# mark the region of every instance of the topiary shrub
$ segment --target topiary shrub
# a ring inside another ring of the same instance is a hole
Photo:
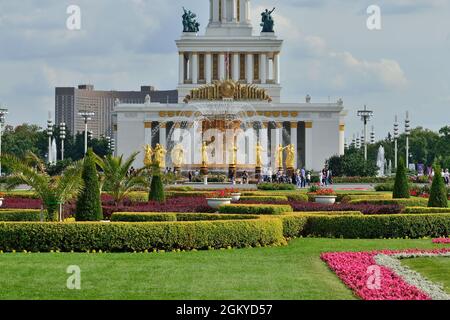
[[[259,204],[231,204],[229,205],[223,205],[219,207],[219,213],[232,214],[242,214],[265,215],[279,215],[283,214],[287,212],[293,212],[292,206],[288,205],[281,205]]]
[[[149,200],[151,201],[155,201],[160,203],[164,203],[166,200],[165,194],[164,187],[159,166],[155,165],[153,165],[152,170],[153,173],[152,178],[149,195]]]
[[[447,190],[442,176],[441,174],[441,170],[440,166],[435,166],[434,170],[435,174],[433,180],[431,188],[428,206],[429,207],[448,208]]]
[[[77,221],[99,221],[103,219],[101,200],[101,195],[95,160],[95,156],[91,148],[88,151],[83,163],[82,176],[83,182],[83,187],[77,199],[75,217]]]
[[[400,159],[396,174],[396,175],[393,192],[393,198],[396,199],[405,199],[410,198],[409,184],[408,181],[406,174],[406,168],[403,159]]]
[[[11,209],[9,210],[0,210],[0,221],[16,221],[14,222],[23,221],[40,221],[40,217],[41,213],[40,210],[26,209]],[[45,212],[44,215],[45,217]]]

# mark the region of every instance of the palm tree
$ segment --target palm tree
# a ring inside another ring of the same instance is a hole
[[[11,190],[21,184],[25,184],[31,187],[42,201],[47,213],[46,221],[58,221],[57,213],[59,204],[63,204],[77,196],[81,189],[83,184],[81,176],[81,167],[82,161],[77,162],[65,169],[60,176],[52,177],[46,172],[45,164],[38,156],[31,152],[28,152],[23,160],[11,155],[1,155],[2,162],[10,169],[12,173],[6,180],[6,186],[7,190]]]
[[[126,159],[124,161],[123,156],[116,157],[111,155],[108,155],[103,158],[96,156],[96,162],[103,172],[102,182],[104,191],[113,198],[116,206],[119,204],[137,187],[146,185],[146,181],[142,174],[142,170],[139,170],[132,174],[130,174],[130,170],[139,152],[135,152]]]

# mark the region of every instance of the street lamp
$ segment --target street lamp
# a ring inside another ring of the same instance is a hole
[[[60,130],[61,148],[61,161],[65,160],[64,159],[64,143],[66,136],[66,127],[65,123],[60,123]]]
[[[406,166],[408,170],[409,168],[409,137],[411,133],[410,122],[409,117],[409,113],[407,110],[406,114],[405,125],[406,144]]]
[[[113,156],[115,152],[115,139],[113,138],[111,138],[111,150]]]
[[[370,119],[373,115],[373,111],[369,110],[367,110],[367,106],[365,104],[364,109],[365,110],[359,110],[356,114],[360,117],[364,124],[364,155],[366,162],[367,160],[367,140],[366,142],[367,136],[367,124]]]
[[[356,138],[356,148],[359,149],[360,149],[361,145],[360,144],[360,140],[359,133],[357,133]]]
[[[373,125],[372,128],[370,138],[371,144],[375,144],[375,130]]]
[[[85,128],[84,137],[85,138],[84,141],[84,151],[85,155],[87,153],[88,145],[88,121],[92,120],[92,117],[96,114],[93,112],[89,112],[85,110],[85,111],[80,112],[79,115],[80,116],[84,119]]]
[[[4,108],[1,108],[0,111],[0,176],[2,176],[2,167],[1,163],[2,147],[2,138],[4,125],[6,121],[6,116],[8,113],[8,109]]]
[[[47,126],[48,144],[48,163],[51,163],[53,158],[52,155],[52,145],[53,127],[53,123],[49,113],[49,118],[47,121]]]
[[[395,148],[394,146],[395,158],[395,168],[397,168],[398,164],[398,147],[399,129],[398,117],[396,114],[395,118],[394,127],[394,140]]]

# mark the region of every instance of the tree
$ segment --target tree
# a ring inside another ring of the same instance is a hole
[[[117,157],[108,154],[106,157],[102,158],[96,155],[96,162],[103,172],[103,190],[111,196],[113,197],[116,206],[122,202],[129,193],[139,186],[146,186],[146,181],[139,170],[130,175],[130,171],[138,153],[137,151],[125,160],[124,161],[123,156]]]
[[[153,165],[152,168],[152,177],[149,194],[149,200],[152,201],[156,201],[160,203],[164,203],[166,201],[164,187],[161,175],[161,171],[159,167],[159,165]]]
[[[435,207],[448,208],[447,190],[443,178],[441,174],[441,168],[438,164],[434,168],[434,172],[435,172],[431,188],[429,201],[428,203],[428,207]]]
[[[8,166],[12,173],[5,180],[7,189],[10,190],[21,184],[25,184],[31,187],[42,201],[43,205],[47,212],[46,221],[58,221],[57,213],[59,204],[63,204],[77,196],[83,185],[83,181],[81,177],[81,163],[78,162],[66,168],[60,176],[52,177],[45,171],[45,164],[38,156],[33,153],[29,152],[23,160],[13,155],[3,155],[2,158],[3,163]]]
[[[393,198],[395,199],[410,198],[410,194],[409,185],[406,174],[406,167],[404,161],[402,157],[399,161],[399,162],[396,174],[393,192]]]
[[[327,163],[334,176],[361,176],[365,177],[370,176],[375,176],[378,170],[378,169],[374,160],[365,161],[364,157],[361,151],[355,148],[350,148],[352,149],[347,150],[346,154],[342,156],[335,156],[329,159]]]
[[[99,221],[103,219],[100,189],[94,153],[90,148],[83,162],[82,177],[84,182],[82,190],[78,196],[76,206],[76,214],[75,216],[77,221]]]

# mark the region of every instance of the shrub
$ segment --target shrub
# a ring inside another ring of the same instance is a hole
[[[419,198],[413,197],[414,198],[406,199],[386,199],[364,200],[352,200],[348,203],[353,204],[361,204],[382,205],[391,205],[396,204],[404,206],[409,206],[426,207],[428,203],[428,199],[423,198]]]
[[[265,205],[251,204],[233,204],[229,205],[224,205],[219,207],[219,213],[239,214],[243,214],[266,215],[278,215],[282,214],[286,212],[292,212],[293,210],[290,205],[271,205],[263,204]]]
[[[266,202],[286,202],[288,201],[288,197],[284,196],[241,196],[240,200],[243,201],[252,201],[261,203]]]
[[[259,216],[243,215],[230,215],[208,214],[184,213],[136,213],[130,212],[128,213],[114,213],[111,218],[111,221],[116,222],[151,222],[174,221],[204,221],[227,220],[242,220],[259,219]]]
[[[434,215],[391,215],[369,216],[312,216],[308,218],[308,222],[304,229],[303,234],[308,235],[324,237],[341,237],[349,239],[362,238],[368,239],[383,238],[413,238],[430,237],[447,236],[450,232],[450,215],[438,214]]]
[[[161,173],[159,167],[154,165],[152,169],[153,170],[153,174],[150,189],[149,196],[149,200],[151,201],[155,201],[160,203],[164,203],[166,201],[164,187],[163,182],[161,177]]]
[[[0,210],[0,221],[40,221],[40,210]]]
[[[304,215],[294,214],[285,214],[287,215],[283,215],[279,216],[283,224],[283,235],[288,238],[298,237],[303,235],[304,229],[307,223],[308,219],[308,217]]]
[[[375,185],[374,189],[378,192],[384,192],[389,191],[393,192],[394,190],[394,184],[392,183],[381,183],[383,184],[379,184]]]
[[[21,250],[47,252],[53,250],[84,252],[88,250],[99,250],[113,252],[131,252],[157,249],[161,250],[190,249],[225,248],[229,246],[239,248],[249,246],[260,246],[285,243],[282,221],[276,218],[268,219],[219,221],[179,222],[123,223],[100,223],[96,222],[78,223],[0,223],[0,250],[6,251]]]
[[[404,213],[407,214],[420,214],[439,213],[450,213],[450,208],[427,207],[426,207],[407,207],[404,209]]]
[[[392,194],[380,194],[372,195],[368,194],[370,195],[346,195],[340,198],[340,201],[344,203],[347,203],[353,200],[387,200],[392,199]]]
[[[441,170],[440,166],[436,166],[434,169],[435,174],[433,179],[428,205],[428,207],[433,207],[448,208],[447,190],[442,176],[441,174]]]
[[[290,203],[293,208],[295,212],[314,212],[334,211],[332,212],[341,211],[357,211],[361,212],[366,215],[383,214],[397,214],[402,212],[403,207],[399,204],[377,205],[370,204],[364,203],[359,204],[345,203],[339,203],[331,205],[322,204],[316,203],[304,203],[292,202]]]
[[[191,197],[208,197],[208,195],[212,192],[210,191],[167,191],[166,194],[168,198],[172,198]]]
[[[299,194],[289,194],[287,195],[288,201],[303,202],[308,202],[309,198],[308,197],[308,195],[304,194],[297,193]]]
[[[42,205],[42,200],[33,198],[25,197],[26,198],[16,197],[10,197],[9,195],[4,199],[3,203],[2,208],[15,209],[40,209]]]
[[[325,215],[326,216],[333,216],[352,215],[363,215],[363,213],[359,211],[315,211],[313,212],[295,212],[296,214],[312,216],[318,215],[321,216]]]
[[[292,184],[285,184],[267,183],[262,183],[257,186],[257,188],[260,190],[296,190],[296,186]]]
[[[130,192],[127,196],[127,198],[125,201],[127,200],[131,202],[132,203],[144,203],[148,202],[148,194],[147,192],[137,191],[132,191],[134,192]]]
[[[103,219],[102,207],[100,197],[100,189],[96,166],[94,155],[92,149],[89,149],[83,163],[82,175],[83,183],[83,187],[77,198],[75,217],[77,221],[99,221]]]
[[[400,159],[396,175],[393,192],[393,198],[396,199],[405,199],[410,198],[409,183],[406,175],[406,171],[405,164],[403,160],[404,159]]]

